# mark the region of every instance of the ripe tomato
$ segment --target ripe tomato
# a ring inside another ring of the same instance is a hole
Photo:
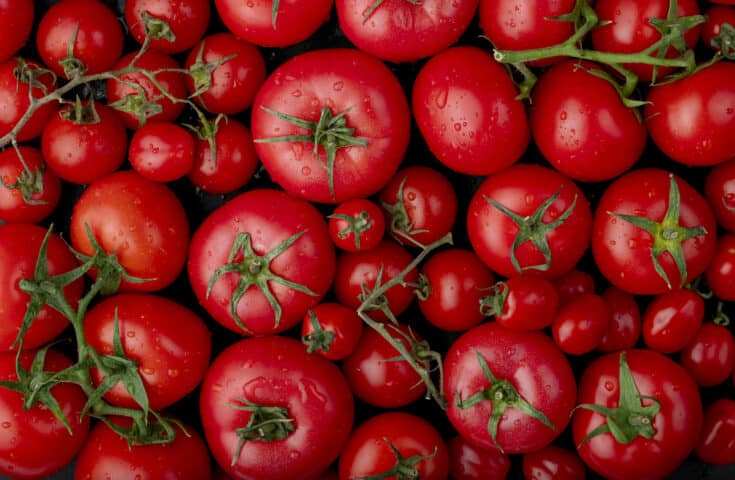
[[[554,318],[551,326],[554,342],[563,352],[572,355],[579,355],[591,352],[600,344],[608,328],[611,316],[611,309],[601,296],[594,294],[579,294],[560,307]]]
[[[321,303],[308,311],[302,322],[301,335],[302,343],[306,344],[308,353],[313,353],[330,360],[342,360],[354,351],[363,333],[362,321],[354,310],[338,303]]]
[[[34,4],[33,0],[0,0],[0,18],[3,18],[4,24],[4,28],[0,29],[0,62],[3,62],[13,55],[25,45],[29,37],[33,27],[34,11]]]
[[[717,52],[721,52],[726,55],[732,55],[735,51],[735,44],[732,43],[735,38],[732,33],[731,28],[735,28],[735,8],[730,6],[712,5],[705,12],[706,22],[702,25],[701,36],[702,43]],[[723,28],[724,24],[729,24],[730,29]],[[729,37],[730,43],[726,43]]]
[[[167,182],[175,180],[187,174],[192,168],[194,163],[195,141],[191,133],[183,127],[171,122],[162,121],[145,124],[134,132],[128,148],[128,160],[135,171],[143,177],[156,182]]]
[[[553,282],[559,292],[560,298],[560,304],[563,304],[575,296],[584,293],[595,293],[595,281],[592,275],[584,271],[577,269],[574,269],[553,279]]]
[[[337,203],[354,198],[368,196],[380,190],[396,172],[408,145],[410,124],[408,105],[397,78],[382,62],[360,51],[351,49],[323,49],[297,55],[279,67],[266,80],[254,100],[251,125],[258,155],[272,179],[291,194],[314,202]]]
[[[728,234],[722,236],[718,241],[714,256],[705,273],[707,283],[716,297],[721,300],[726,301],[735,301],[735,234]]]
[[[166,34],[161,38],[151,38],[149,43],[151,50],[167,54],[182,52],[188,50],[200,41],[208,27],[210,16],[210,0],[127,0],[125,4],[125,22],[131,35],[138,43],[142,44],[146,38],[147,24],[152,20],[155,26],[149,30],[154,32],[161,31]],[[166,26],[162,26],[160,22],[165,22]]]
[[[208,216],[193,235],[188,260],[188,273],[190,282],[197,299],[213,318],[229,329],[242,334],[269,334],[287,330],[301,322],[308,309],[319,303],[330,287],[335,269],[335,252],[322,215],[311,205],[284,192],[270,189],[255,189],[242,194],[227,202]]]
[[[43,158],[40,151],[33,147],[27,146],[21,146],[16,149],[10,148],[0,152],[0,221],[11,223],[37,223],[49,216],[58,205],[61,194],[61,183],[55,173],[51,170],[46,169]]]
[[[499,452],[487,451],[475,447],[460,436],[456,436],[448,441],[447,445],[449,456],[451,478],[455,480],[505,480],[510,472],[511,464],[509,457]]]
[[[704,301],[698,293],[688,289],[676,289],[657,296],[648,304],[643,316],[642,331],[644,342],[648,348],[667,354],[677,352],[683,349],[699,329],[704,318]]]
[[[705,407],[703,427],[695,452],[704,463],[725,465],[735,463],[735,443],[733,439],[735,435],[735,401],[728,398],[720,398]]]
[[[709,204],[714,212],[719,225],[729,232],[735,233],[735,157],[734,159],[724,162],[715,166],[708,171],[705,179],[704,192]]]
[[[522,465],[523,472],[525,480],[584,480],[586,476],[585,466],[579,457],[574,453],[564,448],[552,445],[550,445],[538,451],[529,453],[523,456]]]
[[[431,151],[442,164],[457,172],[473,175],[486,175],[498,172],[516,162],[526,150],[530,137],[527,119],[523,103],[516,99],[518,92],[507,71],[486,52],[475,47],[454,47],[446,50],[432,57],[421,69],[415,79],[412,96],[413,113],[422,135]]]
[[[19,57],[14,57],[0,63],[0,137],[10,133],[30,107],[30,98],[43,98],[55,88],[56,78],[50,71],[44,69],[38,63]],[[58,103],[51,101],[36,107],[26,122],[17,133],[16,140],[21,142],[33,139],[40,135],[46,122],[58,108]],[[29,82],[32,77],[34,81],[32,86]]]
[[[375,248],[383,238],[385,231],[385,221],[381,209],[373,201],[363,198],[357,198],[340,203],[329,217],[329,229],[331,238],[335,245],[342,250],[354,252]]]
[[[244,339],[230,346],[215,359],[208,372],[201,390],[200,412],[208,445],[218,464],[233,478],[310,480],[318,478],[338,456],[350,435],[354,414],[353,398],[346,381],[337,367],[330,362],[317,356],[308,354],[300,342],[280,335]]]
[[[339,459],[339,480],[347,480],[359,478],[401,478],[399,472],[411,467],[416,473],[415,477],[424,480],[443,480],[449,477],[449,459],[446,446],[438,431],[427,421],[417,415],[401,412],[386,412],[370,418],[357,427],[352,433]]]
[[[641,331],[641,316],[640,309],[634,296],[611,285],[603,292],[602,297],[608,305],[611,311],[611,315],[606,333],[605,334],[596,349],[602,352],[610,352],[623,350],[633,348],[637,343],[639,339]]]
[[[698,385],[704,387],[709,387],[721,384],[729,378],[735,368],[735,339],[729,328],[708,322],[702,325],[682,351],[680,357],[680,363],[689,373]]]
[[[485,300],[483,304],[487,306],[487,300],[492,300],[491,309],[498,324],[506,328],[517,330],[541,330],[551,325],[557,312],[560,301],[560,296],[555,286],[547,279],[531,276],[520,275],[512,277],[506,281],[499,284],[493,293],[492,299]]]

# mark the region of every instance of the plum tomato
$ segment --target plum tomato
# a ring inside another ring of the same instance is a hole
[[[704,318],[705,306],[703,298],[696,292],[687,288],[668,291],[655,297],[647,306],[644,312],[642,323],[642,336],[647,348],[667,354],[677,352],[683,349],[695,335],[702,324]]]

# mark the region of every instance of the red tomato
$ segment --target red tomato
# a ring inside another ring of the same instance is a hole
[[[160,121],[146,124],[135,131],[128,147],[128,160],[135,171],[143,177],[153,181],[162,182],[167,182],[175,180],[187,174],[193,166],[194,162],[195,141],[191,133],[183,127],[171,122]]]
[[[705,407],[703,427],[695,452],[697,456],[706,463],[724,465],[735,463],[735,443],[733,439],[735,435],[735,401],[727,398],[720,398]]]
[[[417,473],[415,477],[424,480],[445,480],[449,473],[449,459],[446,446],[438,431],[427,421],[415,415],[402,412],[386,412],[370,418],[357,427],[351,435],[339,459],[339,480],[349,480],[359,478],[401,478],[399,472],[412,467]]]
[[[505,453],[525,453],[539,449],[551,443],[566,427],[576,399],[575,379],[567,359],[548,337],[541,332],[508,330],[493,322],[480,325],[466,332],[453,343],[444,358],[444,380],[445,394],[450,401],[446,413],[452,425],[468,442],[484,450],[501,450]],[[494,426],[490,415],[496,415],[497,421]]]
[[[494,293],[492,309],[496,322],[506,328],[517,330],[540,330],[551,325],[560,303],[560,296],[555,286],[548,280],[537,277],[520,275],[513,277],[500,284]]]
[[[130,276],[146,280],[142,282],[131,282],[123,279],[119,289],[127,291],[156,291],[170,285],[177,278],[185,263],[189,236],[189,224],[182,204],[172,191],[162,184],[145,179],[133,171],[120,171],[94,181],[78,199],[71,218],[71,243],[77,251],[90,256],[95,252],[87,231],[87,225],[92,235],[104,252],[115,255],[120,264]],[[96,277],[96,271],[92,269],[91,274]]]
[[[393,62],[412,62],[438,53],[456,42],[467,29],[476,11],[478,0],[467,0],[459,2],[447,0],[424,0],[419,2],[400,0],[336,0],[337,16],[340,28],[351,42],[360,49],[381,59]]]
[[[330,360],[342,360],[354,351],[362,335],[363,329],[362,321],[353,309],[337,303],[330,302],[317,305],[308,311],[302,322],[301,335],[302,341],[307,347],[308,353],[313,353]]]
[[[478,448],[469,443],[460,436],[455,436],[447,443],[450,465],[450,474],[452,479],[457,480],[505,480],[509,473],[511,468],[511,463],[509,457],[499,452],[487,451]]]
[[[182,52],[188,50],[200,41],[208,27],[210,16],[210,0],[127,0],[125,4],[125,22],[128,27],[130,35],[140,44],[145,41],[148,24],[152,26],[149,31],[165,33],[160,39],[152,35],[149,43],[151,50],[167,54]]]
[[[641,316],[640,309],[634,296],[621,290],[615,286],[610,286],[603,292],[602,297],[608,305],[611,311],[611,315],[606,333],[598,345],[597,350],[603,352],[610,352],[623,350],[633,348],[637,343],[639,339],[641,331]]]
[[[726,301],[735,301],[735,235],[728,234],[721,237],[718,241],[714,256],[705,273],[707,283],[716,297],[721,300]]]
[[[664,170],[649,168],[629,172],[609,185],[600,198],[594,218],[592,240],[592,251],[595,262],[600,271],[612,284],[629,293],[645,295],[659,294],[689,282],[704,272],[714,253],[716,240],[716,223],[711,210],[702,196],[684,180]],[[672,255],[680,257],[678,267]]]
[[[241,194],[227,202],[208,216],[193,235],[188,260],[189,279],[196,297],[213,318],[229,329],[242,334],[269,334],[287,330],[301,322],[308,309],[317,304],[330,288],[335,269],[335,253],[323,217],[313,206],[282,191],[267,189],[257,189]]]
[[[37,223],[49,216],[58,205],[61,194],[61,183],[55,173],[51,170],[46,169],[41,152],[33,147],[21,146],[17,149],[9,148],[0,153],[0,221],[11,223]]]
[[[13,57],[0,64],[0,137],[7,135],[19,122],[30,106],[30,98],[38,99],[43,98],[55,88],[56,78],[52,73],[44,69],[38,63],[19,57]],[[52,101],[37,106],[23,126],[17,131],[16,140],[21,142],[33,139],[39,136],[48,120],[58,108],[58,102]],[[35,81],[32,87],[29,81],[32,76]]]
[[[704,301],[698,293],[688,289],[677,289],[658,295],[648,305],[644,313],[642,327],[643,338],[648,348],[667,354],[677,352],[683,349],[699,329],[704,317]]]
[[[702,25],[701,36],[701,40],[703,44],[718,52],[731,55],[735,52],[735,44],[732,43],[735,38],[733,32],[723,28],[724,23],[730,25],[730,28],[735,28],[735,8],[727,6],[711,5],[705,12],[706,22]],[[730,43],[726,43],[729,37]],[[735,1],[731,4],[735,5]]]
[[[349,49],[323,49],[297,55],[279,67],[268,77],[256,96],[252,109],[251,125],[258,155],[272,179],[290,193],[314,202],[335,203],[376,193],[384,186],[397,170],[408,145],[410,121],[408,105],[397,78],[382,62],[360,51]]]
[[[529,453],[523,456],[522,465],[523,472],[525,480],[584,480],[586,476],[585,466],[577,455],[566,449],[554,445],[550,445],[538,451]]]
[[[546,167],[522,164],[514,166],[486,179],[475,192],[468,208],[467,223],[469,238],[474,250],[492,270],[506,277],[513,277],[521,273],[553,278],[570,271],[577,263],[588,247],[591,227],[591,215],[589,203],[580,189],[568,178]]]
[[[608,328],[611,316],[611,310],[607,303],[601,296],[593,294],[579,294],[560,307],[554,318],[551,326],[554,342],[563,352],[573,355],[579,355],[591,352],[600,344]]]
[[[735,233],[735,158],[717,165],[710,169],[707,173],[704,188],[704,192],[709,204],[714,212],[719,225],[729,232]]]
[[[553,279],[553,282],[559,292],[560,298],[560,304],[563,304],[575,296],[584,293],[595,293],[595,281],[592,275],[584,271],[576,269],[572,270]]]
[[[0,18],[3,18],[4,24],[4,28],[0,29],[0,62],[4,61],[12,56],[25,45],[30,35],[33,26],[34,12],[34,0],[0,0]]]
[[[419,128],[430,150],[442,164],[457,172],[473,175],[486,175],[498,172],[516,162],[527,148],[530,137],[528,123],[523,103],[516,99],[518,92],[507,71],[493,59],[489,53],[474,47],[454,47],[435,55],[422,67],[415,79],[412,96],[412,110]]]
[[[200,411],[208,444],[215,459],[224,470],[234,478],[311,480],[318,478],[338,456],[350,435],[354,414],[353,399],[347,383],[337,367],[330,362],[317,356],[309,355],[300,343],[279,335],[245,339],[230,346],[215,359],[208,372],[201,390]]]
[[[735,338],[727,327],[708,322],[701,325],[698,331],[692,336],[690,341],[681,352],[680,363],[689,373],[698,385],[704,387],[709,387],[721,384],[729,378],[735,368]]]
[[[335,245],[342,250],[353,252],[368,250],[376,247],[383,238],[385,231],[385,220],[380,207],[370,200],[362,198],[357,198],[340,203],[329,217],[329,229],[331,238]]]

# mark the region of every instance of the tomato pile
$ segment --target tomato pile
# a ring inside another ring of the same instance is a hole
[[[0,445],[0,474],[13,478],[148,478],[281,480],[585,479],[733,478],[735,462],[735,339],[729,321],[735,306],[735,0],[651,0],[310,0],[0,0]]]

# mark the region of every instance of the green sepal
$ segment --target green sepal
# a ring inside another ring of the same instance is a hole
[[[407,239],[420,246],[411,236],[429,231],[425,229],[414,229],[413,223],[410,220],[404,201],[404,188],[408,177],[404,176],[401,181],[396,196],[396,202],[392,204],[385,202],[381,202],[382,206],[389,214],[391,219],[390,224],[390,233],[399,243],[403,243],[401,239]]]
[[[390,478],[397,480],[420,480],[420,472],[417,467],[421,462],[429,460],[436,456],[438,449],[436,446],[431,454],[423,456],[416,454],[406,458],[401,453],[393,443],[387,438],[383,436],[383,441],[389,446],[396,459],[396,463],[388,470],[384,472],[371,475],[354,477],[357,480],[380,480]]]
[[[313,310],[309,309],[308,312],[311,324],[314,330],[312,333],[303,336],[301,340],[304,345],[307,346],[307,353],[311,354],[319,350],[323,352],[328,353],[335,338],[335,333],[330,331],[324,330]]]
[[[385,0],[375,0],[373,4],[371,5],[363,16],[362,22],[363,26],[372,15],[381,5]],[[422,0],[404,0],[413,5],[416,6],[421,4]]]
[[[735,26],[731,25],[728,23],[722,23],[720,29],[720,33],[712,39],[711,46],[718,50],[724,58],[731,60],[735,60]],[[730,207],[731,211],[732,207]]]
[[[154,40],[165,40],[169,42],[176,42],[176,36],[168,23],[164,20],[153,16],[145,10],[141,12],[141,17],[144,22],[144,30],[147,37]]]
[[[503,281],[499,281],[489,288],[490,294],[485,296],[480,299],[480,313],[485,316],[497,316],[502,314],[506,299],[508,295],[508,288],[507,283]]]
[[[268,406],[263,406],[249,401],[241,397],[237,397],[236,402],[228,405],[230,408],[251,413],[247,424],[243,427],[237,428],[236,433],[239,438],[237,446],[233,454],[231,465],[235,465],[244,445],[248,441],[256,441],[271,442],[283,440],[295,431],[294,420],[289,417],[288,409],[282,407]]]

